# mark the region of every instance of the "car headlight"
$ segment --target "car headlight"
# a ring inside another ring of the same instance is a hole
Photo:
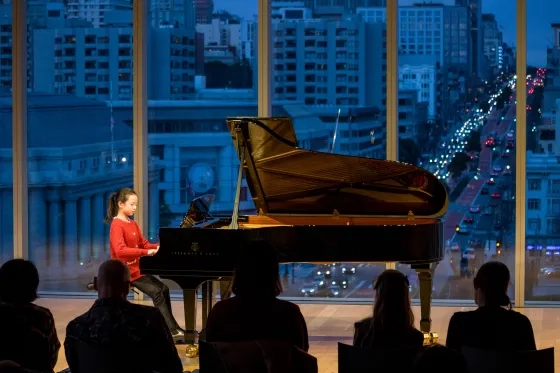
[[[310,291],[311,293],[314,292],[314,289],[311,289]]]

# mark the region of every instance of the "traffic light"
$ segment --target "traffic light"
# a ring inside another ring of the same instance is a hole
[[[455,228],[456,232],[459,232],[460,230],[460,226],[458,225],[457,224]]]

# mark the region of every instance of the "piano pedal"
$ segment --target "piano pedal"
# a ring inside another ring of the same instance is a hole
[[[186,350],[185,353],[186,357],[191,358],[195,358],[199,356],[199,348],[198,344],[191,344],[186,346]]]
[[[424,346],[428,346],[439,343],[438,342],[438,334],[434,332],[431,332],[427,333],[423,333],[424,335]]]

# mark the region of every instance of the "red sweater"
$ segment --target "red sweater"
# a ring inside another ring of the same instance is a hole
[[[157,248],[158,244],[152,244],[144,237],[137,223],[132,220],[128,222],[118,219],[114,219],[111,224],[110,231],[110,248],[111,258],[120,260],[128,265],[131,275],[131,281],[134,281],[141,277],[139,266],[139,257],[148,255],[148,250]]]

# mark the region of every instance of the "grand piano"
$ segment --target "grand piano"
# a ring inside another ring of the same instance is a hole
[[[236,258],[241,248],[249,241],[268,241],[277,249],[281,263],[305,262],[310,263],[327,263],[340,262],[351,263],[398,262],[408,264],[417,271],[419,277],[421,314],[420,329],[428,335],[431,331],[430,311],[433,273],[436,264],[444,258],[443,223],[439,218],[444,215],[448,207],[448,197],[444,185],[428,171],[404,163],[311,151],[299,148],[292,120],[286,117],[270,118],[238,117],[226,119],[240,162],[237,185],[232,215],[227,217],[215,216],[209,212],[214,196],[206,195],[193,200],[180,228],[160,228],[160,250],[155,256],[140,258],[140,273],[157,275],[175,282],[183,289],[187,339],[187,344],[195,343],[198,335],[196,327],[197,289],[202,288],[202,334],[206,323],[206,317],[212,306],[212,296],[209,281],[222,280],[222,296],[228,296],[227,284],[233,273]],[[257,215],[239,216],[240,193],[243,173],[257,210]]]

